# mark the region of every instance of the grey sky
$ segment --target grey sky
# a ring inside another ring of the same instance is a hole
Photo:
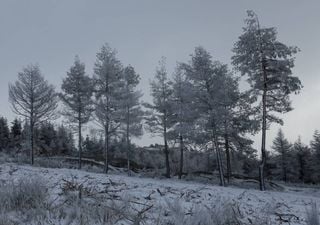
[[[21,68],[30,63],[38,63],[45,77],[59,88],[62,79],[73,62],[74,56],[78,54],[81,60],[86,63],[87,73],[91,75],[96,53],[104,42],[108,42],[112,47],[117,49],[119,59],[125,64],[133,65],[142,78],[141,88],[145,93],[145,99],[149,101],[149,80],[153,77],[155,68],[161,56],[166,56],[169,72],[172,72],[177,61],[187,61],[195,46],[201,45],[211,52],[214,58],[230,64],[231,51],[233,44],[241,33],[247,9],[253,9],[259,15],[261,24],[265,26],[277,26],[279,34],[279,39],[285,43],[298,46],[301,50],[297,57],[294,73],[300,77],[304,85],[301,95],[292,97],[295,110],[284,116],[285,122],[283,129],[287,137],[293,142],[298,135],[302,135],[302,140],[308,143],[315,129],[320,129],[320,106],[319,102],[320,86],[319,66],[320,52],[320,30],[319,26],[320,18],[320,2],[316,0],[312,1],[290,0],[271,0],[267,1],[253,0],[216,1],[212,0],[157,0],[119,0],[115,1],[99,0],[86,1],[82,0],[49,1],[41,0],[0,0],[0,100],[1,104],[0,115],[7,117],[10,121],[15,117],[11,111],[8,102],[8,83],[14,81]],[[148,134],[138,142],[145,145],[153,142]],[[278,128],[273,126],[272,131],[268,133],[268,143],[270,143]],[[261,136],[257,136],[255,145],[259,146]]]

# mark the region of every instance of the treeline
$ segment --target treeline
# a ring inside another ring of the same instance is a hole
[[[273,151],[269,154],[268,158],[267,169],[267,176],[272,179],[282,180],[285,182],[289,182],[316,183],[320,183],[320,168],[319,164],[320,158],[320,132],[317,130],[315,131],[312,139],[309,145],[304,144],[299,137],[294,143],[290,143],[285,137],[281,129],[280,129],[276,137],[273,142],[272,147]]]
[[[266,177],[271,180],[282,180],[283,182],[302,183],[309,183],[316,184],[320,183],[320,169],[318,163],[320,159],[320,132],[316,130],[309,145],[303,143],[299,137],[294,143],[290,143],[285,137],[284,133],[280,129],[271,147],[272,149],[267,156],[266,173]],[[76,156],[77,150],[75,146],[75,139],[73,130],[68,127],[62,125],[58,125],[48,122],[43,122],[35,131],[35,153],[40,156]],[[26,153],[29,149],[29,131],[28,124],[18,119],[14,120],[9,124],[6,118],[0,116],[0,152],[4,152],[15,155],[18,153]],[[232,150],[230,163],[233,165],[233,171],[235,176],[243,175],[245,177],[257,177],[258,173],[257,169],[258,163],[257,153],[255,149],[251,148]],[[212,152],[202,150],[203,153],[194,150],[191,146],[187,145],[184,150],[185,156],[184,161],[186,164],[182,174],[195,173],[209,173],[217,167],[217,165],[212,156]],[[152,145],[148,148],[140,148],[132,144],[132,152],[131,161],[133,164],[130,169],[149,168],[160,171],[164,164],[161,158],[161,150],[163,146],[159,145]],[[94,133],[83,137],[82,149],[85,157],[101,161],[104,157],[103,151],[104,141],[103,137]],[[126,157],[125,151],[126,147],[125,140],[121,139],[111,143],[111,164],[124,166]],[[171,168],[173,174],[179,174],[179,156],[177,147],[171,147],[170,158]],[[225,166],[226,164],[226,154],[222,158]]]
[[[69,128],[62,125],[57,126],[49,122],[42,122],[35,130],[35,144],[36,142],[35,152],[39,155],[47,156],[60,155],[71,155],[75,150],[73,132]],[[0,116],[0,151],[13,154],[20,153],[24,153],[30,151],[30,130],[29,123],[16,119],[9,124],[6,118]]]
[[[75,135],[74,128],[61,124],[57,124],[43,120],[39,125],[34,128],[34,154],[40,156],[77,156],[78,150],[75,145],[76,136]],[[22,154],[29,153],[30,149],[30,127],[28,121],[22,121],[18,119],[14,119],[10,124],[5,117],[0,117],[0,152],[3,152],[17,156],[21,153]],[[99,161],[103,160],[104,156],[103,152],[104,142],[103,136],[96,132],[91,132],[83,137],[82,138],[83,140],[81,146],[86,157],[95,159]],[[120,147],[122,151],[126,148],[124,139],[120,139],[118,140],[112,141],[111,146],[112,153],[119,151]],[[131,148],[136,148],[133,144]],[[125,158],[122,153],[122,158]]]
[[[163,150],[165,158],[166,177],[170,177],[171,171],[170,149],[175,143],[179,143],[179,178],[184,172],[184,154],[186,150],[214,152],[221,186],[225,186],[225,176],[229,182],[233,169],[232,157],[237,153],[247,161],[254,161],[256,153],[248,136],[262,130],[261,163],[255,166],[259,171],[260,190],[265,190],[265,179],[268,153],[266,149],[266,131],[271,123],[283,123],[277,115],[292,110],[289,96],[293,93],[298,93],[302,86],[299,78],[292,75],[294,64],[294,55],[300,50],[296,47],[288,46],[278,41],[276,28],[261,28],[257,15],[253,11],[248,11],[248,17],[242,33],[233,48],[232,70],[227,65],[213,58],[209,52],[202,47],[196,47],[188,62],[179,62],[172,76],[167,74],[165,58],[161,59],[151,83],[151,95],[154,100],[150,103],[141,103],[142,92],[137,88],[141,77],[131,65],[125,66],[118,60],[116,50],[105,44],[96,55],[93,76],[88,76],[83,62],[77,57],[62,83],[61,93],[56,93],[54,87],[46,82],[38,66],[31,65],[23,69],[15,83],[9,85],[9,98],[14,112],[28,119],[30,134],[31,163],[33,163],[35,131],[41,123],[57,116],[56,109],[60,100],[63,104],[62,115],[77,127],[79,163],[80,169],[83,145],[82,130],[86,123],[94,121],[103,135],[103,148],[105,169],[108,173],[111,144],[124,139],[127,156],[127,168],[130,173],[130,158],[132,157],[131,138],[143,135],[143,122],[147,131],[163,137]],[[247,90],[241,91],[239,87],[240,76],[245,77],[249,85]],[[238,75],[233,71],[239,71]]]

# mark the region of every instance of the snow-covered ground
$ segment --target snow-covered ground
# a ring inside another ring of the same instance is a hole
[[[181,224],[190,217],[200,215],[201,209],[216,211],[219,208],[227,206],[233,209],[238,216],[240,220],[249,224],[257,224],[262,221],[270,219],[272,224],[305,224],[306,210],[310,207],[312,202],[316,202],[320,203],[320,191],[315,189],[307,188],[293,188],[286,187],[286,190],[282,192],[272,191],[261,192],[257,190],[215,186],[211,185],[173,179],[156,179],[136,177],[129,177],[125,175],[113,174],[108,175],[88,172],[71,169],[52,169],[6,163],[0,166],[0,182],[16,181],[27,178],[34,178],[43,180],[53,201],[59,202],[60,196],[68,189],[75,191],[81,192],[82,198],[89,196],[107,196],[116,200],[125,200],[132,205],[136,206],[137,212],[145,213],[146,221],[153,221],[158,217],[171,219],[169,217],[175,215],[175,220],[180,220]],[[134,224],[129,222],[124,224]]]

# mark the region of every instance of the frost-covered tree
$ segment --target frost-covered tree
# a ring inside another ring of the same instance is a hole
[[[280,156],[280,165],[281,169],[282,179],[284,182],[287,182],[288,178],[288,167],[290,166],[291,160],[291,151],[292,146],[286,138],[285,138],[283,133],[281,129],[279,129],[279,130],[276,137],[273,141],[272,149]]]
[[[193,130],[195,115],[203,115],[197,119],[203,122],[203,118],[206,113],[200,111],[204,103],[208,105],[216,112],[215,117],[215,121],[222,121],[224,122],[219,124],[219,134],[217,134],[218,143],[220,146],[223,139],[226,156],[227,166],[227,177],[229,182],[232,173],[231,164],[231,149],[235,150],[241,146],[245,138],[245,134],[251,131],[253,134],[256,129],[256,124],[251,116],[255,113],[254,112],[251,107],[252,98],[245,93],[241,93],[239,89],[239,78],[235,77],[228,69],[217,62],[213,62],[211,66],[215,74],[212,75],[212,80],[203,85],[201,88],[212,94],[207,94],[215,97],[206,96],[211,102],[205,99],[199,105],[199,99],[203,98],[204,94],[199,91],[199,79],[210,79],[210,73],[207,78],[203,75],[194,83],[195,79],[190,73],[200,74],[199,71],[206,71],[200,67],[196,70],[192,70],[192,65],[181,64],[181,68],[189,75],[182,85],[186,86],[182,96],[184,108],[182,117],[184,124],[188,126],[192,125],[191,129],[187,127],[180,129],[184,132],[189,132]],[[201,142],[198,137],[204,135],[196,132],[200,130],[198,126],[193,135],[197,142]],[[174,87],[175,92],[180,89],[178,87]],[[219,66],[224,69],[218,70]],[[192,122],[190,125],[190,118]]]
[[[226,92],[227,96],[230,95],[235,97],[232,98],[226,97],[226,99],[231,99],[225,103],[229,103],[225,109],[224,117],[225,125],[225,133],[224,135],[227,164],[227,175],[228,183],[232,175],[232,164],[237,162],[237,158],[233,157],[233,162],[231,158],[230,154],[231,150],[240,156],[244,153],[250,157],[249,151],[252,153],[252,148],[251,146],[253,142],[246,134],[254,134],[258,131],[259,127],[259,123],[256,117],[256,108],[251,106],[255,99],[250,96],[247,91],[243,92],[239,92],[239,87],[236,85],[231,85],[228,87],[233,87],[233,89],[228,89],[227,87],[228,92]],[[235,77],[231,77],[231,81],[236,82]]]
[[[232,134],[237,134],[239,133],[233,129],[236,128],[233,123],[234,119],[234,110],[240,97],[240,92],[238,86],[238,80],[233,77],[231,73],[230,74],[226,73],[220,73],[219,80],[215,80],[220,84],[220,88],[218,90],[219,97],[221,101],[222,110],[221,117],[224,123],[223,131],[225,152],[226,153],[227,171],[227,179],[229,183],[231,176],[231,159],[230,150],[231,140]]]
[[[18,73],[18,80],[13,84],[9,84],[9,100],[11,104],[13,111],[18,115],[27,118],[29,125],[29,129],[31,149],[30,153],[31,159],[31,164],[35,163],[34,162],[34,129],[36,125],[43,121],[49,120],[56,116],[54,112],[57,107],[58,100],[56,92],[54,87],[47,82],[42,75],[38,66],[34,65],[30,65],[24,68],[23,68],[22,72]]]
[[[105,173],[109,172],[108,171],[109,159],[110,141],[111,135],[115,136],[121,124],[122,118],[122,111],[123,107],[122,96],[122,92],[124,84],[123,79],[123,70],[122,66],[120,62],[116,56],[116,50],[110,48],[109,44],[104,44],[96,56],[96,62],[94,68],[94,73],[95,97],[95,111],[94,111],[96,120],[104,131],[104,137],[105,141],[104,145],[105,163]]]
[[[227,179],[229,183],[232,173],[231,150],[236,150],[240,152],[242,147],[249,143],[251,143],[249,138],[245,136],[249,133],[254,134],[259,126],[254,115],[255,111],[254,107],[251,107],[251,103],[255,100],[249,96],[247,92],[240,92],[239,85],[239,78],[235,76],[230,72],[221,73],[217,78],[216,81],[219,85],[216,96],[220,101],[219,107],[222,107],[220,117],[224,124],[223,127],[223,132],[224,146],[226,155],[227,171]]]
[[[225,107],[222,100],[223,90],[221,87],[221,81],[229,72],[227,66],[217,61],[212,61],[212,56],[203,47],[197,47],[194,53],[191,57],[190,63],[183,65],[186,74],[193,87],[198,117],[195,127],[196,131],[201,133],[202,138],[205,137],[207,141],[212,147],[216,151],[216,155],[219,173],[220,183],[223,187],[225,184],[224,179],[223,166],[220,143],[224,133],[225,124],[222,116],[225,112]]]
[[[81,169],[82,147],[82,128],[84,124],[88,122],[92,113],[93,109],[93,103],[92,98],[93,88],[92,81],[90,77],[86,75],[84,63],[81,63],[79,57],[76,56],[74,63],[71,67],[67,74],[66,78],[64,79],[61,87],[62,91],[60,97],[65,107],[63,113],[71,123],[75,123],[77,125],[78,133],[78,149],[79,159],[78,168]]]
[[[181,179],[183,172],[183,167],[185,144],[186,140],[189,139],[190,141],[190,135],[192,135],[193,123],[196,117],[196,110],[194,110],[194,100],[193,96],[194,96],[191,83],[187,79],[186,75],[183,70],[182,66],[178,65],[175,72],[173,79],[172,86],[172,95],[170,103],[171,103],[172,112],[174,115],[174,125],[169,133],[170,139],[179,140],[180,155],[179,164],[179,179]]]
[[[131,137],[138,137],[143,134],[142,125],[142,121],[144,113],[141,107],[140,99],[142,96],[141,90],[137,90],[137,86],[140,80],[140,76],[137,74],[132,66],[127,66],[123,72],[123,78],[124,84],[122,94],[122,101],[123,119],[122,123],[123,123],[122,129],[125,134],[127,153],[127,164],[128,174],[130,177],[130,171],[131,149],[130,150],[131,143]]]
[[[232,58],[232,62],[236,69],[248,77],[248,81],[251,87],[251,93],[256,97],[259,102],[262,127],[262,134],[261,155],[262,159],[259,167],[260,183],[260,189],[265,191],[264,172],[264,167],[266,163],[266,133],[268,125],[272,122],[282,123],[282,119],[271,113],[285,113],[292,110],[291,103],[289,97],[290,93],[297,93],[302,87],[301,83],[298,77],[292,76],[292,69],[294,66],[294,55],[298,52],[298,48],[285,45],[277,40],[277,32],[274,27],[268,28],[261,28],[259,22],[257,15],[252,11],[248,11],[248,17],[246,20],[246,27],[243,28],[243,34],[240,36],[233,49],[234,55]]]
[[[172,83],[169,79],[167,73],[165,65],[165,60],[166,59],[162,58],[156,71],[154,79],[151,83],[151,95],[153,99],[153,103],[151,104],[146,103],[145,106],[148,110],[146,118],[147,129],[152,133],[159,134],[163,137],[164,145],[165,162],[166,170],[166,177],[170,177],[169,149],[168,146],[168,131],[173,125],[174,118],[171,101],[173,91],[172,88]]]

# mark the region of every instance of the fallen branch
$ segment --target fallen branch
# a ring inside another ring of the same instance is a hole
[[[297,216],[293,214],[287,214],[277,213],[276,211],[275,215],[279,217],[276,220],[283,222],[290,223],[292,219],[294,219],[298,221],[301,219]]]

